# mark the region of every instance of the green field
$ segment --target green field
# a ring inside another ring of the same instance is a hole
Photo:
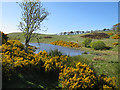
[[[99,39],[102,41],[107,45],[105,46],[108,46],[112,48],[109,50],[95,50],[91,48],[87,48],[82,45],[82,41],[83,42],[85,38],[79,37],[84,34],[76,35],[60,35],[62,36],[57,35],[53,35],[39,34],[38,37],[40,38],[39,41],[39,42],[44,43],[50,43],[54,41],[60,40],[67,41],[75,42],[82,46],[82,48],[77,48],[84,51],[89,52],[89,54],[84,54],[77,56],[71,57],[69,58],[70,62],[69,63],[73,64],[74,67],[74,64],[80,61],[84,63],[86,63],[90,66],[94,68],[95,71],[98,75],[103,73],[109,76],[109,77],[113,77],[114,76],[118,78],[119,74],[119,69],[118,52],[118,46],[113,46],[112,43],[117,42],[118,42],[118,39],[113,39],[111,38],[112,36],[110,38],[104,39]],[[12,33],[8,34],[9,39],[14,40],[20,40],[18,41],[24,42],[24,38],[22,34],[23,33]],[[37,43],[37,42],[36,38],[32,38],[30,42],[32,42]],[[113,32],[111,31],[104,31],[104,33]],[[92,39],[92,41],[98,41],[98,39]],[[43,38],[45,37],[53,37],[51,38]],[[98,58],[98,60],[94,60],[94,58]],[[117,83],[118,85],[118,80]]]

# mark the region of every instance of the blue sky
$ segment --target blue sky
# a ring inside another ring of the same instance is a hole
[[[83,31],[90,30],[98,30],[106,28],[112,28],[113,25],[117,23],[118,23],[118,3],[116,2],[44,2],[43,5],[47,10],[50,14],[47,19],[49,20],[45,20],[42,24],[42,28],[44,26],[48,28],[49,29],[45,32],[41,31],[40,33],[52,34],[53,33],[55,34],[61,32],[68,31],[85,30]],[[21,20],[21,9],[17,3],[13,2],[2,2],[2,31],[6,33],[16,32],[20,32],[19,31],[17,26]]]

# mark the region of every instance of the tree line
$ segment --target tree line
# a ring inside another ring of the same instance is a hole
[[[94,30],[88,31],[75,31],[65,32],[61,32],[58,34],[56,35],[73,35],[86,33],[91,33],[99,31],[109,31],[113,29],[104,29],[102,30],[98,30],[92,31]]]

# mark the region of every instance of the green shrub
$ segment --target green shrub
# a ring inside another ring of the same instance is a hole
[[[91,47],[95,49],[96,50],[101,50],[105,48],[106,46],[104,42],[102,41],[96,41],[91,43]]]
[[[53,56],[51,57],[56,56],[61,56],[63,54],[59,51],[57,50],[59,49],[54,49],[56,50],[52,50],[49,52],[49,56]]]
[[[92,40],[93,39],[87,38],[82,42],[85,47],[89,47]]]
[[[82,54],[88,54],[86,51]]]

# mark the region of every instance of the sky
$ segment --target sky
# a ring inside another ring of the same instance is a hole
[[[111,29],[113,25],[118,23],[118,2],[43,2],[43,5],[50,14],[49,15],[46,20],[43,21],[41,26],[43,30],[44,29],[47,29],[47,31],[40,31],[40,33],[47,34],[54,34],[62,32],[76,31],[81,30],[79,31],[101,30],[105,28],[107,28]],[[0,25],[0,31],[1,29],[4,33],[21,32],[18,29],[19,22],[21,21],[21,9],[17,3],[15,2],[2,2],[2,25]]]

